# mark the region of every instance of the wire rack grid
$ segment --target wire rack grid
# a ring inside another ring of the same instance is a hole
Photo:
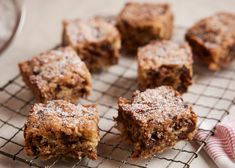
[[[0,88],[0,154],[34,167],[90,167],[98,168],[103,167],[137,167],[141,168],[162,167],[190,167],[190,164],[206,144],[207,140],[213,133],[215,125],[222,120],[224,116],[228,114],[231,109],[234,109],[235,99],[235,62],[225,69],[219,72],[209,72],[206,68],[195,65],[194,83],[183,96],[186,102],[193,104],[193,109],[199,115],[198,129],[207,133],[207,137],[199,143],[195,142],[180,141],[176,146],[162,153],[147,159],[133,160],[130,159],[131,149],[130,145],[121,140],[120,134],[115,128],[115,123],[112,118],[117,116],[117,106],[116,102],[118,97],[130,97],[133,91],[137,89],[136,73],[137,69],[136,62],[134,57],[127,57],[123,56],[120,60],[118,65],[113,66],[97,74],[92,74],[92,91],[90,96],[86,100],[82,99],[81,102],[85,104],[97,102],[100,115],[100,120],[99,124],[101,141],[98,146],[98,159],[94,161],[85,158],[79,161],[73,160],[61,160],[58,158],[48,161],[41,161],[39,158],[26,156],[24,148],[23,130],[30,104],[34,103],[34,99],[32,94],[22,81],[19,74]],[[181,40],[186,28],[177,26],[173,40]]]

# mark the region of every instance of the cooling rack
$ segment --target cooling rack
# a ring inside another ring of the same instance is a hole
[[[120,133],[115,129],[115,123],[112,118],[117,116],[117,106],[116,102],[118,97],[130,97],[132,93],[137,87],[136,75],[137,71],[137,67],[135,57],[122,56],[120,60],[119,64],[111,67],[97,74],[92,74],[92,90],[91,94],[86,100],[82,99],[80,103],[92,103],[97,102],[100,115],[100,122],[99,124],[101,140],[98,146],[98,159],[94,161],[85,158],[79,161],[71,160],[62,160],[58,158],[48,161],[42,161],[36,157],[27,157],[23,149],[24,145],[23,132],[23,127],[27,116],[29,105],[33,103],[34,99],[32,94],[24,84],[19,74],[0,88],[0,154],[4,155],[8,157],[21,162],[33,167],[85,167],[89,168],[93,167],[97,168],[112,167],[137,167],[141,168],[162,167],[190,167],[190,163],[195,159],[206,144],[208,139],[213,133],[215,125],[222,120],[225,115],[229,114],[230,109],[235,105],[235,62],[225,69],[219,72],[210,72],[204,67],[195,64],[194,83],[183,96],[186,102],[193,104],[193,108],[199,117],[198,127],[199,131],[204,131],[207,135],[205,139],[199,143],[194,140],[193,142],[181,141],[174,147],[162,153],[147,159],[135,160],[130,160],[131,146],[122,141],[120,137]],[[178,26],[175,30],[173,40],[181,41],[186,28]]]

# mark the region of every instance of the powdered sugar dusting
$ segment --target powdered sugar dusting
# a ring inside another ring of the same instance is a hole
[[[62,48],[44,53],[38,56],[32,58],[29,65],[32,69],[32,73],[30,78],[40,84],[40,82],[43,86],[45,82],[42,81],[49,81],[58,80],[58,78],[61,78],[75,74],[79,74],[79,75],[83,76],[87,75],[88,71],[85,65],[73,49],[69,47],[65,47],[67,48]]]
[[[104,19],[99,18],[96,18],[92,19],[84,20],[78,19],[69,21],[65,21],[65,25],[64,26],[66,35],[69,37],[72,44],[75,45],[81,42],[95,42],[103,40],[109,38],[109,36],[117,36],[118,34],[118,32],[115,27],[111,24],[107,23]]]
[[[60,125],[64,125],[68,127],[75,127],[91,121],[93,121],[97,122],[98,118],[97,108],[93,105],[88,106],[84,106],[79,104],[77,106],[75,105],[62,100],[55,100],[53,101],[49,101],[45,104],[36,104],[32,107],[31,114],[29,115],[36,117],[41,122],[35,123],[37,127],[42,122],[55,122],[55,123]],[[52,119],[48,121],[47,119]]]
[[[156,122],[161,122],[168,118],[172,118],[178,115],[178,114],[190,112],[189,106],[184,105],[183,99],[181,97],[178,92],[177,92],[170,87],[166,86],[162,86],[154,89],[147,89],[146,91],[142,92],[137,91],[133,95],[133,97],[130,103],[123,104],[119,104],[120,107],[125,111],[130,111],[136,120],[138,120],[141,122],[145,123],[149,121],[150,120],[152,120]]]
[[[192,64],[192,54],[190,48],[186,43],[180,44],[170,41],[166,41],[158,42],[160,41],[155,41],[139,49],[138,55],[138,59],[139,63],[144,65],[145,66],[150,66],[153,68],[157,68],[162,65],[179,65]]]
[[[161,15],[163,15],[169,10],[169,6],[167,4],[163,4],[145,3],[139,3],[133,2],[131,3],[127,3],[127,4],[123,10],[121,14],[123,19],[131,21],[134,20],[145,20],[156,19],[160,19]]]
[[[206,46],[210,48],[214,48],[222,45],[227,40],[233,40],[235,37],[235,15],[228,13],[222,12],[206,18],[198,22],[190,29],[189,30],[187,34],[196,36],[196,38],[202,39]]]

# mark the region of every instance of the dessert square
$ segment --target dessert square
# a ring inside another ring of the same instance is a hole
[[[186,35],[186,39],[191,46],[193,53],[196,57],[200,61],[207,65],[209,69],[215,71],[220,69],[228,65],[231,61],[231,60],[235,58],[235,15],[233,14],[222,12],[224,13],[217,13],[214,15],[203,19],[199,21],[195,24],[187,31]]]
[[[118,16],[117,21],[117,26],[121,34],[122,40],[122,45],[127,51],[132,53],[137,51],[137,48],[146,44],[153,40],[157,40],[170,39],[172,34],[173,26],[173,15],[170,8],[169,4],[144,3],[128,2]]]
[[[67,20],[63,22],[63,44],[71,46],[76,50],[81,59],[85,62],[87,66],[90,70],[95,71],[101,69],[101,68],[110,66],[118,63],[118,58],[119,60],[120,54],[121,40],[120,35],[116,27],[111,23],[106,22],[105,20],[100,17],[96,17],[88,20],[83,20],[79,19],[73,20]]]
[[[117,128],[121,131],[124,138],[133,144],[134,148],[131,158],[147,158],[153,156],[154,154],[162,152],[167,149],[173,146],[180,140],[192,140],[196,131],[197,115],[192,111],[192,107],[189,105],[185,105],[179,93],[171,87],[167,86],[163,86],[153,89],[148,89],[143,92],[138,91],[134,92],[130,100],[125,98],[119,98],[118,105],[118,117],[116,118],[117,124]]]
[[[91,76],[85,64],[80,59],[77,54],[71,47],[66,47],[53,50],[46,52],[34,57],[30,60],[19,63],[20,72],[26,85],[31,89],[35,96],[37,101],[41,102],[45,102],[49,100],[60,99],[69,101],[73,103],[77,103],[80,97],[85,97],[90,94]]]
[[[179,44],[171,41],[155,41],[143,47],[139,48],[137,55],[138,55],[138,81],[140,90],[144,90],[148,88],[154,88],[158,86],[165,85],[171,86],[175,89],[182,93],[187,91],[188,86],[192,84],[192,77],[193,71],[192,64],[193,62],[191,50],[187,43],[183,43]]]
[[[40,104],[42,103],[35,104],[31,107],[27,121],[25,125],[24,133],[25,143],[25,150],[28,156],[37,156],[45,160],[56,157],[81,159],[81,158],[86,156],[93,160],[97,158],[97,153],[96,149],[99,139],[99,133],[98,124],[99,118],[97,110],[96,105],[75,105],[62,100],[52,100],[54,101],[49,101],[45,104]]]

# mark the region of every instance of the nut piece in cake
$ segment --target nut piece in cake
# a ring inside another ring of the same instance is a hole
[[[118,105],[118,117],[116,118],[117,124],[117,128],[121,131],[124,138],[133,144],[134,150],[132,154],[132,158],[145,158],[150,157],[155,154],[162,152],[168,148],[172,147],[180,140],[192,140],[196,131],[197,115],[192,111],[192,107],[189,105],[185,105],[179,93],[171,87],[167,86],[163,86],[153,89],[147,89],[146,91],[142,92],[137,91],[133,93],[132,99],[130,100],[123,98],[119,98]]]
[[[127,51],[132,53],[136,52],[138,47],[146,44],[153,40],[157,40],[170,39],[172,34],[173,26],[173,15],[171,11],[170,6],[167,4],[144,3],[143,3],[129,2],[125,6],[119,15],[117,19],[117,26],[121,33],[122,39],[122,45]]]
[[[99,139],[99,133],[98,124],[99,118],[97,110],[96,105],[75,105],[62,100],[52,100],[54,101],[49,101],[45,104],[38,103],[33,105],[29,113],[28,119],[25,125],[24,133],[25,143],[25,150],[28,156],[38,156],[45,160],[56,157],[71,158],[80,159],[86,156],[91,159],[97,159],[97,153],[96,149]]]
[[[90,91],[90,86],[91,76],[85,64],[81,60],[73,49],[69,47],[65,47],[43,53],[38,56],[34,57],[30,60],[22,62],[19,65],[20,71],[24,81],[26,84],[32,91],[39,102],[45,102],[49,100],[60,99],[69,101],[73,103],[78,103],[79,97],[83,97],[88,95]]]
[[[188,87],[192,82],[192,63],[193,63],[191,50],[189,46],[185,43],[179,44],[174,42],[168,41],[155,41],[143,47],[139,48],[138,53],[138,81],[140,90],[143,90],[147,88],[154,88],[158,86],[165,85],[171,86],[175,89],[182,93],[186,91]]]
[[[118,58],[119,60],[120,54],[121,40],[120,35],[116,27],[112,24],[107,22],[100,17],[97,17],[92,19],[86,20],[76,19],[78,20],[67,20],[63,22],[63,44],[71,46],[76,50],[78,54],[81,58],[86,64],[88,68],[93,71],[98,70],[104,67],[110,66],[118,63]]]
[[[218,13],[214,15],[206,18],[199,21],[187,31],[186,35],[186,39],[191,46],[194,55],[202,62],[207,65],[209,69],[214,71],[222,68],[228,65],[231,60],[235,58],[235,15],[228,13]]]

